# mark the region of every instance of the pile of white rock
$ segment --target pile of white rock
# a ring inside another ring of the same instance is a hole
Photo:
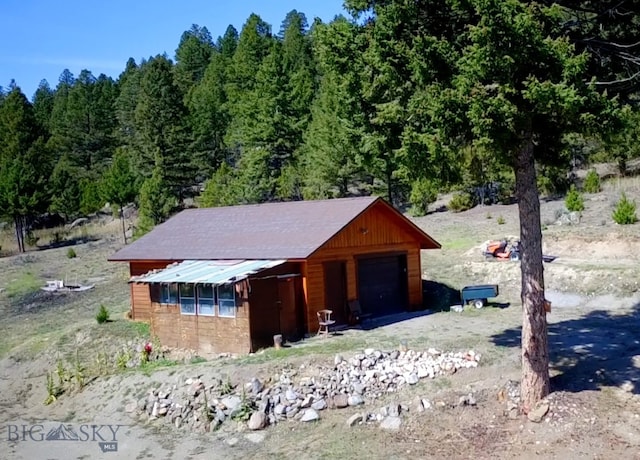
[[[452,374],[461,369],[476,368],[481,356],[472,350],[466,352],[446,353],[431,348],[423,352],[411,350],[385,352],[371,348],[346,359],[339,355],[335,356],[333,366],[305,367],[301,373],[297,370],[286,370],[270,379],[267,386],[256,377],[239,389],[217,378],[207,383],[200,378],[191,378],[165,389],[153,388],[146,398],[128,403],[125,411],[136,414],[145,420],[164,419],[179,428],[185,426],[194,431],[204,432],[217,429],[227,420],[246,422],[249,429],[256,430],[287,420],[307,422],[319,419],[319,412],[328,409],[362,405],[391,392],[395,392],[404,385],[414,385],[422,379],[431,379],[441,375]]]

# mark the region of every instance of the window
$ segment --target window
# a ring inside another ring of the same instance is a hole
[[[191,315],[195,314],[195,292],[193,284],[180,284],[180,305],[181,313]]]
[[[235,317],[236,313],[235,309],[236,305],[235,298],[235,294],[234,283],[229,284],[221,285],[217,287],[218,297],[218,310],[219,316],[230,317]]]
[[[168,283],[161,283],[161,297],[160,302],[163,304],[171,304],[175,305],[178,304],[178,285],[175,283],[166,284]]]
[[[215,315],[215,308],[214,289],[213,285],[209,284],[199,284],[197,287],[197,310],[199,315]]]

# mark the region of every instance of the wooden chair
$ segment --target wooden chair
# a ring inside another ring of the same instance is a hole
[[[324,309],[317,312],[318,319],[319,325],[318,335],[322,334],[326,338],[329,334],[329,327],[335,324],[336,321],[331,319],[332,310]]]

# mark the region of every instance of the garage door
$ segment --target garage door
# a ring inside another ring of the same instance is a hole
[[[406,255],[391,255],[378,257],[362,258],[358,259],[358,280],[359,300],[363,313],[375,316],[380,316],[406,311],[407,301],[407,268]]]

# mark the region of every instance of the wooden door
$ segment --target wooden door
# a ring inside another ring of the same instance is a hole
[[[336,324],[346,324],[348,320],[347,287],[346,270],[346,262],[342,261],[324,262],[325,299],[325,303],[324,308],[333,311],[332,319],[336,320]]]
[[[281,333],[287,341],[294,341],[299,340],[302,336],[302,331],[300,327],[302,321],[301,314],[301,309],[298,304],[296,293],[296,277],[280,278],[278,284],[278,302],[280,310],[280,325]]]
[[[250,319],[252,351],[256,351],[259,349],[273,346],[273,336],[281,333],[280,318],[280,306],[278,296],[278,280],[275,278],[250,280],[251,285],[250,304]]]

